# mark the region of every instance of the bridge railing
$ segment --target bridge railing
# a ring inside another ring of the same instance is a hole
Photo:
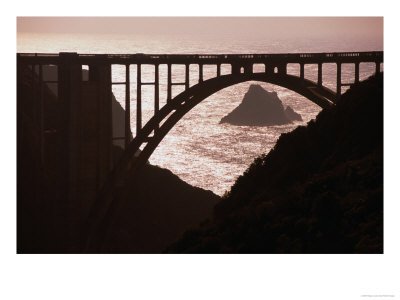
[[[164,63],[172,63],[186,61],[190,63],[205,62],[211,61],[215,63],[219,61],[222,62],[227,62],[241,60],[248,60],[263,61],[272,60],[282,60],[282,62],[292,62],[297,60],[300,62],[304,60],[309,61],[314,59],[323,61],[332,62],[333,60],[352,59],[359,61],[366,60],[368,61],[383,60],[383,51],[371,51],[369,52],[339,52],[317,53],[294,53],[272,54],[144,54],[140,53],[132,54],[78,54],[78,59],[84,64],[89,62],[96,58],[102,58],[112,63],[118,62],[135,63],[146,62],[157,63],[157,61]],[[31,60],[35,61],[46,60],[50,62],[56,63],[59,57],[59,53],[18,53],[17,57],[23,60]]]

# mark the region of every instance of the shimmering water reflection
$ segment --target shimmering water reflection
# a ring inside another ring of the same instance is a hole
[[[271,150],[281,134],[292,130],[298,126],[305,125],[318,114],[321,108],[309,100],[290,90],[266,83],[250,81],[232,86],[224,89],[206,99],[194,108],[177,123],[160,144],[150,158],[151,163],[168,169],[190,184],[209,190],[221,195],[230,188],[238,176],[246,170],[256,157]],[[285,125],[264,127],[248,126],[235,126],[227,124],[218,124],[221,119],[239,105],[251,84],[258,84],[269,91],[276,91],[284,106],[290,105],[296,112],[301,114],[303,121]],[[154,114],[154,87],[145,85],[142,89],[142,117],[144,125]],[[323,84],[334,91],[336,87],[336,64],[323,64]],[[167,73],[166,66],[160,65],[160,107],[165,104],[167,96]],[[131,121],[132,133],[136,133],[136,84],[132,81],[131,88],[132,101],[131,108]],[[369,76],[375,71],[375,64],[360,64],[360,80]],[[342,71],[342,82],[354,82],[354,70],[349,66],[344,65]],[[317,81],[317,65],[306,65],[305,72],[305,77],[313,81]],[[125,68],[120,66],[113,66],[113,80],[118,81],[125,81]],[[185,74],[184,68],[175,65],[172,82],[183,82]],[[114,86],[113,91],[118,100],[124,108],[125,94],[124,86]],[[154,81],[154,69],[144,67],[142,71],[142,82],[148,82]],[[198,82],[198,66],[190,65],[190,87]],[[204,80],[216,75],[216,69],[210,66],[204,69]],[[288,74],[299,75],[299,66],[291,63],[288,67]],[[137,65],[130,65],[130,78],[137,78]],[[179,87],[171,92],[173,97],[183,91],[185,87]],[[226,74],[231,73],[230,66],[222,66],[221,73]],[[343,87],[343,91],[349,87]]]
[[[263,83],[249,82],[224,89],[205,100],[191,111],[170,131],[150,158],[151,163],[167,168],[189,183],[210,190],[220,195],[229,189],[239,175],[243,173],[255,158],[263,153],[267,153],[275,144],[281,133],[290,131],[299,125],[304,124],[313,118],[319,112],[320,108],[305,98],[282,88]],[[248,126],[235,126],[228,124],[219,124],[220,119],[239,105],[245,93],[251,84],[260,84],[269,91],[275,90],[285,105],[290,105],[303,116],[304,122],[296,122],[288,125],[264,127]]]

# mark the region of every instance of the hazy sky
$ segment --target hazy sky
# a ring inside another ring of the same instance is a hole
[[[226,35],[230,34],[239,35],[253,35],[305,36],[338,36],[345,35],[349,37],[354,36],[369,36],[373,38],[383,38],[383,17],[378,17],[17,17],[17,32],[81,33],[111,33],[154,34],[205,34]]]

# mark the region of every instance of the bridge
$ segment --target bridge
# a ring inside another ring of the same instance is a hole
[[[134,178],[169,131],[184,115],[203,100],[222,89],[245,81],[259,81],[278,85],[294,91],[323,108],[335,105],[340,98],[342,86],[357,84],[360,79],[360,63],[375,63],[375,73],[379,73],[383,59],[383,52],[369,52],[258,54],[179,55],[171,54],[88,54],[66,53],[51,54],[23,53],[17,54],[17,76],[18,98],[17,104],[18,124],[18,138],[23,137],[25,132],[34,131],[32,142],[37,160],[46,166],[46,157],[57,155],[52,164],[60,179],[65,205],[70,211],[69,216],[74,215],[75,203],[86,206],[83,215],[74,218],[80,219],[77,224],[86,218],[95,220],[97,225],[107,207],[114,203],[109,199],[112,192],[123,183],[128,174]],[[124,130],[120,136],[113,136],[113,118],[111,110],[113,99],[112,88],[115,84],[125,86]],[[154,114],[147,123],[142,124],[142,87],[147,85],[154,86]],[[329,63],[336,63],[336,91],[325,87],[322,79],[323,65]],[[160,106],[160,75],[159,70],[161,65],[167,65],[167,97],[165,105]],[[342,82],[342,64],[354,64],[354,82]],[[112,68],[115,64],[125,66],[125,80],[114,82],[112,78]],[[185,81],[173,82],[173,65],[183,65],[185,70]],[[154,80],[149,82],[142,81],[142,67],[146,65],[154,66]],[[304,70],[306,65],[317,65],[317,82],[306,79]],[[113,143],[116,139],[124,142],[124,154],[117,161],[113,153]],[[131,104],[136,105],[136,135],[132,137],[131,122]],[[203,70],[206,65],[216,66],[216,75],[208,79],[204,78]],[[287,74],[288,64],[299,64],[299,76]],[[50,126],[46,115],[46,111],[56,112],[56,121]],[[48,110],[50,89],[58,101],[53,101],[53,110]],[[172,86],[181,86],[184,90],[173,98],[172,94]],[[229,65],[231,72],[222,75],[221,66]],[[195,74],[198,83],[190,86],[190,79]],[[59,145],[55,148],[49,145],[49,140],[56,140]],[[197,73],[190,72],[190,65],[198,65]],[[131,68],[136,68],[136,78],[130,78]],[[131,84],[136,85],[136,95],[131,95]],[[254,65],[264,66],[262,72],[255,70]],[[83,66],[87,67],[88,77],[83,75]],[[53,67],[53,74],[49,76],[48,67]],[[79,230],[79,225],[70,230]],[[65,222],[72,222],[70,217]]]

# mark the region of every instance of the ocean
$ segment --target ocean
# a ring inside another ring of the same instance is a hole
[[[223,195],[258,156],[271,150],[282,133],[291,131],[298,126],[305,125],[317,115],[321,108],[302,96],[282,87],[258,82],[246,82],[226,88],[204,100],[181,119],[162,141],[150,158],[150,163],[170,170],[189,184],[210,190],[219,195]],[[355,38],[304,39],[300,38],[274,38],[251,36],[238,39],[231,36],[216,37],[211,34],[194,36],[188,35],[151,35],[69,34],[17,33],[17,52],[42,53],[75,52],[83,54],[95,53],[102,54],[133,54],[137,53],[154,54],[212,54],[330,52],[355,51],[383,51],[382,41],[362,36]],[[291,106],[296,112],[301,114],[303,121],[286,125],[261,127],[251,126],[235,126],[227,124],[219,124],[219,120],[239,105],[251,84],[258,84],[268,91],[276,91],[284,106]],[[143,86],[142,93],[143,125],[154,114],[154,87]],[[136,86],[134,82],[136,75],[136,66],[132,65],[130,69],[131,87],[131,126],[134,134],[136,125],[136,108],[135,104]],[[323,64],[323,84],[335,91],[336,85],[336,64]],[[166,66],[160,66],[160,106],[164,104],[167,96],[167,73]],[[354,82],[354,65],[344,64],[342,68],[342,82]],[[112,71],[113,81],[125,81],[125,66],[114,65]],[[375,72],[375,64],[360,64],[360,80],[368,77]],[[184,78],[184,66],[177,66],[172,67],[173,82],[182,82]],[[112,90],[117,99],[124,108],[125,87],[115,85]],[[152,67],[142,66],[142,81],[147,82],[153,81],[154,75]],[[318,80],[316,66],[305,65],[305,77],[314,81]],[[198,66],[190,65],[190,85],[196,84],[198,77]],[[216,75],[216,67],[204,66],[204,80]],[[299,74],[299,65],[288,65],[288,74]],[[229,66],[222,66],[222,74],[230,72]],[[173,87],[173,96],[179,94],[182,89]]]

